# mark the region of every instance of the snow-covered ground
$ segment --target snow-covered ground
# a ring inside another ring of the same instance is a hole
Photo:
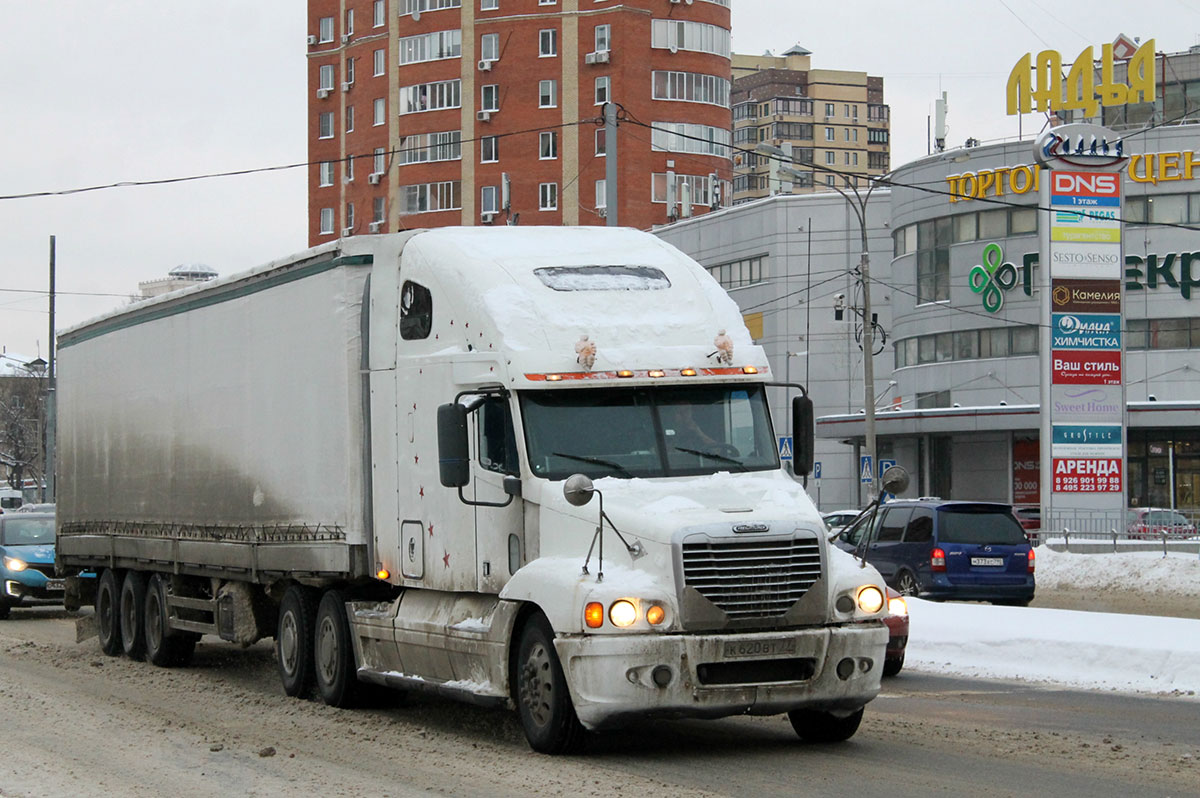
[[[1031,681],[1080,688],[1200,697],[1200,620],[1051,609],[1004,607],[975,603],[939,603],[910,599],[910,636],[905,667],[927,672]],[[1052,551],[1044,546],[1038,548],[1037,579],[1039,589],[1075,590],[1094,595],[1107,591],[1170,594],[1200,601],[1200,558],[1192,554],[1173,554],[1165,558],[1159,553],[1071,554]]]

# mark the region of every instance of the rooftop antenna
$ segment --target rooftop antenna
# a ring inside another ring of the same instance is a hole
[[[935,101],[935,122],[934,129],[935,151],[940,152],[944,151],[947,136],[946,115],[948,109],[947,96],[947,92],[943,91],[941,98]]]

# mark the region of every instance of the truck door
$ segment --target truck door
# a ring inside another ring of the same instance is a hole
[[[476,426],[476,456],[472,465],[472,481],[475,501],[501,504],[510,498],[504,488],[504,477],[519,477],[518,451],[509,397],[490,396],[474,415]],[[482,593],[497,593],[524,560],[523,501],[516,496],[506,507],[475,506],[476,567],[478,590]]]

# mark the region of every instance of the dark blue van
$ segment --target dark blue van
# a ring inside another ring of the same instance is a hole
[[[1009,504],[920,499],[891,501],[880,506],[873,519],[869,511],[839,536],[835,543],[844,550],[860,553],[901,594],[937,600],[949,599],[990,601],[997,604],[1028,605],[1035,594],[1035,554]]]

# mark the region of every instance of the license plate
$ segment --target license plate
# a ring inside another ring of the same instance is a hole
[[[972,557],[970,561],[972,566],[1004,566],[1004,558],[1000,557]]]
[[[785,638],[783,639],[770,639],[739,641],[725,642],[723,651],[724,657],[730,659],[760,657],[770,657],[796,653],[796,638]]]
[[[65,589],[65,580],[61,579],[48,579],[46,585],[46,589],[53,591],[61,591]]]

